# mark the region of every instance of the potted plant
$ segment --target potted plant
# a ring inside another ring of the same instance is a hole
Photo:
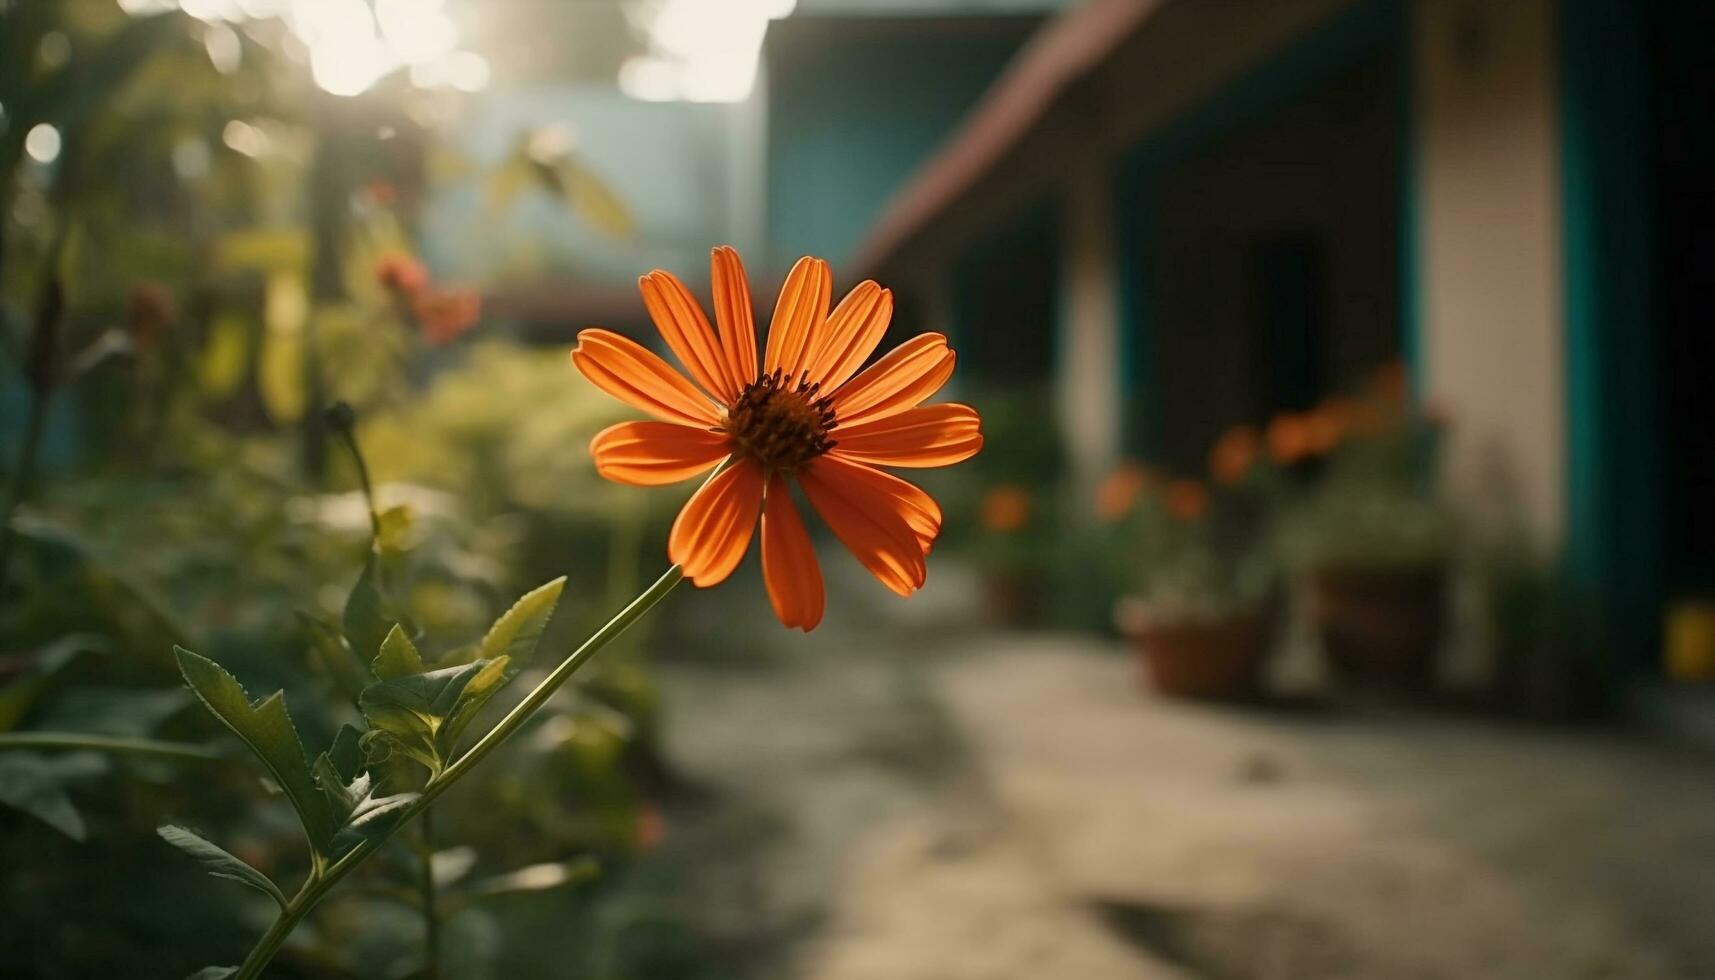
[[[1266,477],[1255,464],[1258,440],[1249,429],[1230,432],[1211,454],[1211,473],[1218,487],[1213,496],[1199,481],[1173,480],[1156,492],[1146,484],[1124,525],[1134,571],[1132,590],[1115,605],[1116,626],[1135,643],[1147,683],[1161,693],[1183,697],[1226,700],[1253,697],[1261,692],[1278,620],[1274,570],[1263,531],[1271,509]]]
[[[1453,518],[1434,492],[1435,455],[1439,437],[1437,426],[1386,408],[1379,413],[1361,401],[1331,403],[1317,410],[1339,434],[1319,483],[1282,521],[1279,549],[1288,562],[1304,573],[1308,614],[1336,676],[1358,686],[1422,691],[1433,684],[1445,628],[1445,607]],[[1351,417],[1360,410],[1363,426],[1353,425]]]
[[[1004,625],[1017,626],[1039,623],[1044,616],[1048,589],[1046,567],[1053,544],[1052,509],[1043,505],[1042,495],[1021,484],[1003,483],[986,488],[977,501],[977,535],[972,552],[982,576],[985,603],[992,619]]]

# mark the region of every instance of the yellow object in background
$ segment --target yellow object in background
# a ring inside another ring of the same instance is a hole
[[[1715,681],[1715,600],[1680,600],[1669,605],[1666,618],[1665,641],[1666,672],[1669,678],[1677,681],[1700,682]]]

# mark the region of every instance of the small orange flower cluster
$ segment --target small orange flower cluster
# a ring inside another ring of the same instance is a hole
[[[1166,481],[1151,467],[1131,459],[1120,464],[1096,486],[1093,503],[1096,515],[1105,522],[1116,523],[1128,517],[1143,499],[1159,486],[1161,490],[1160,502],[1167,514],[1177,520],[1188,522],[1199,520],[1207,513],[1210,500],[1209,492],[1201,481],[1190,478],[1177,478]]]
[[[1404,420],[1408,399],[1408,385],[1403,364],[1390,362],[1375,371],[1361,397],[1333,397],[1302,413],[1280,413],[1269,423],[1266,438],[1270,458],[1278,465],[1287,466],[1328,455],[1350,437],[1371,438],[1397,428]]]
[[[1233,486],[1244,480],[1250,473],[1259,456],[1261,448],[1261,438],[1253,427],[1240,425],[1231,428],[1218,439],[1209,451],[1209,472],[1215,482],[1225,486]]]
[[[410,256],[393,252],[377,261],[375,268],[375,279],[412,317],[425,340],[432,346],[441,346],[452,342],[476,324],[480,318],[481,302],[479,294],[468,288],[435,286],[423,263]]]
[[[1207,513],[1209,502],[1209,493],[1200,481],[1187,478],[1173,480],[1166,488],[1166,507],[1169,515],[1179,521],[1188,522],[1199,520]]]
[[[1094,508],[1098,517],[1107,522],[1114,522],[1123,518],[1132,511],[1140,497],[1147,492],[1156,481],[1156,476],[1150,468],[1136,461],[1125,461],[1099,483],[1095,492]]]
[[[1029,490],[1019,485],[1004,484],[992,488],[983,495],[979,508],[980,522],[986,530],[996,533],[1012,533],[1022,529],[1029,522],[1032,512],[1032,500]]]
[[[427,269],[421,262],[411,256],[399,253],[392,253],[382,257],[376,262],[374,272],[376,281],[391,294],[400,298],[412,298],[430,286],[430,278]]]

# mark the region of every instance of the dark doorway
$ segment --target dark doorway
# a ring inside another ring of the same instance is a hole
[[[1140,255],[1151,394],[1142,411],[1154,415],[1157,445],[1143,447],[1175,469],[1200,471],[1208,446],[1230,425],[1265,423],[1276,411],[1305,409],[1400,354],[1399,290],[1400,67],[1395,47],[1386,44],[1263,115],[1228,126],[1158,168],[1146,184],[1149,216]]]
[[[1660,326],[1659,376],[1662,380],[1663,542],[1668,595],[1715,594],[1715,340],[1712,336],[1709,288],[1715,269],[1715,123],[1715,5],[1703,0],[1655,0],[1647,5],[1653,69],[1651,81]]]

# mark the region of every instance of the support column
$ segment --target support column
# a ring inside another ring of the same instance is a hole
[[[1520,521],[1551,550],[1563,541],[1567,505],[1564,480],[1567,424],[1559,162],[1553,0],[1520,0],[1504,4],[1473,4],[1452,0],[1416,0],[1414,14],[1418,157],[1415,161],[1421,296],[1420,376],[1424,401],[1450,418],[1444,475],[1466,512],[1489,526]]]
[[[1122,390],[1120,283],[1115,238],[1115,196],[1112,175],[1106,164],[1094,163],[1079,170],[1067,189],[1061,240],[1061,279],[1055,393],[1057,419],[1062,433],[1074,490],[1080,500],[1118,461],[1121,450],[1123,401]]]

